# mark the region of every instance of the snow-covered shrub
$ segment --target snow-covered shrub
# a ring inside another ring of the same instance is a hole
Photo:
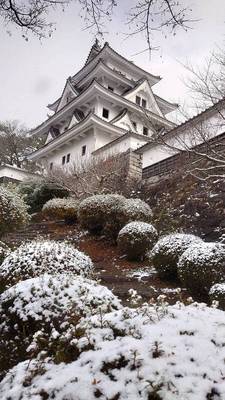
[[[129,223],[123,227],[120,231],[118,235],[117,242],[119,249],[122,254],[126,254],[127,258],[131,260],[136,260],[144,258],[147,251],[150,250],[153,245],[157,239],[157,232],[153,225],[143,222],[138,221],[134,221]]]
[[[146,203],[139,199],[127,199],[121,195],[110,194],[106,195],[98,195],[90,197],[81,202],[78,213],[79,220],[83,228],[87,229],[92,232],[102,232],[111,237],[116,238],[121,228],[129,222],[137,220],[147,222],[151,220],[152,216],[152,212],[150,208]]]
[[[190,245],[194,243],[202,243],[202,240],[198,237],[188,234],[175,233],[173,234],[167,235],[159,239],[149,254],[149,257],[154,266],[157,270],[159,274],[162,278],[166,277],[176,277],[177,273],[177,265],[179,258]]]
[[[11,250],[6,244],[1,241],[0,242],[0,265],[6,257],[10,254]]]
[[[78,201],[74,199],[69,197],[70,198],[55,198],[50,200],[43,206],[42,211],[44,215],[51,219],[61,219],[65,220],[66,223],[74,223],[77,219],[77,215],[79,203]]]
[[[24,198],[25,202],[28,204],[30,213],[40,212],[44,204],[49,200],[53,198],[63,198],[68,196],[68,191],[57,186],[57,185],[43,181],[40,179],[35,179],[35,180],[23,182],[19,184],[18,189]]]
[[[218,302],[220,308],[224,310],[225,310],[225,282],[221,283],[218,283],[212,286],[209,292],[209,295],[212,302],[216,301],[217,302]]]
[[[28,279],[18,283],[0,295],[0,325],[1,343],[4,343],[0,352],[0,366],[2,373],[19,361],[29,358],[43,350],[57,362],[74,360],[79,354],[79,350],[76,343],[83,331],[77,329],[77,325],[82,317],[90,317],[97,313],[104,313],[121,308],[120,303],[116,296],[107,288],[98,284],[94,281],[81,277],[74,278],[63,274],[52,276],[45,274],[39,277]]]
[[[39,240],[41,241],[33,241],[23,244],[5,259],[0,268],[0,289],[2,290],[7,286],[11,286],[22,280],[38,276],[44,273],[53,274],[59,273],[76,274],[85,276],[89,276],[93,269],[93,264],[90,257],[79,251],[70,244],[47,240],[45,241]]]
[[[89,323],[88,334],[81,335],[78,341],[79,348],[83,350],[75,361],[68,364],[62,363],[56,364],[50,358],[29,360],[20,363],[7,374],[0,384],[0,398],[14,400],[64,399],[77,400],[94,400],[99,399],[122,400],[161,400],[199,400],[214,399],[223,400],[225,396],[224,365],[225,349],[223,345],[225,336],[224,313],[219,310],[196,304],[188,306],[178,304],[168,308],[167,312],[161,318],[155,311],[153,307],[145,306],[136,310],[127,308],[107,314],[102,318],[96,315]],[[92,347],[92,351],[84,351],[87,341]]]
[[[179,260],[178,267],[178,274],[179,278],[184,285],[192,290],[192,291],[197,293],[208,294],[209,290],[213,284],[223,282],[225,279],[225,245],[218,243],[210,243],[200,242],[192,245],[185,251]]]
[[[147,203],[138,198],[132,198],[130,199],[125,199],[121,207],[120,212],[120,226],[122,227],[128,223],[134,221],[151,222],[153,214],[151,209]]]
[[[112,225],[116,226],[116,217],[120,208],[123,203],[125,199],[123,196],[111,194],[105,195],[97,195],[89,197],[81,202],[78,211],[78,215],[79,221],[81,225],[84,229],[88,229],[90,232],[95,233],[103,232],[105,229],[109,230]]]
[[[11,190],[8,188],[0,185],[0,235],[6,232],[11,231],[24,226],[29,220],[29,216],[27,211],[28,207],[20,196],[16,190]]]

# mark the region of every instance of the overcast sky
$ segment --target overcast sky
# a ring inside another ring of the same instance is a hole
[[[13,30],[10,37],[1,26],[0,31],[1,38],[0,43],[0,121],[17,119],[30,128],[45,120],[48,110],[46,106],[58,98],[62,91],[66,79],[81,68],[93,43],[93,37],[91,33],[83,30],[82,21],[79,16],[78,4],[74,2],[63,12],[59,10],[50,15],[51,20],[56,22],[56,30],[52,38],[46,39],[42,43],[36,38],[30,37],[28,42],[23,40],[19,31]],[[154,87],[154,91],[168,100],[181,103],[190,101],[190,95],[182,82],[187,72],[180,63],[191,62],[195,65],[200,65],[214,48],[223,44],[225,32],[225,0],[193,0],[194,18],[199,19],[188,32],[179,31],[176,36],[164,39],[159,32],[155,37],[155,44],[161,46],[160,50],[152,53],[150,58],[148,52],[134,55],[146,47],[143,36],[124,40],[126,30],[124,12],[133,0],[121,0],[117,2],[122,5],[117,7],[113,21],[108,27],[109,31],[105,38],[115,50],[145,69],[155,74],[163,77],[162,81]]]

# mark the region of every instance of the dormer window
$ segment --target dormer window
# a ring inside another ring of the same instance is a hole
[[[145,108],[146,108],[147,104],[146,100],[142,98],[142,107]]]
[[[148,128],[144,126],[143,127],[143,135],[148,136]]]
[[[114,88],[112,86],[108,86],[108,90],[112,91],[113,92],[114,92]]]
[[[143,107],[143,108],[147,108],[147,101],[143,98],[139,96],[136,96],[136,104]]]
[[[109,110],[105,108],[103,108],[102,113],[103,118],[104,118],[108,119],[109,117]]]
[[[136,96],[136,104],[141,105],[141,97],[140,96]]]

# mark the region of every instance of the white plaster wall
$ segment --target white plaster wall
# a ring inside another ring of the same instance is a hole
[[[96,130],[95,133],[96,142],[95,143],[95,150],[96,150],[101,147],[107,144],[116,138],[114,137],[113,137],[100,130]]]
[[[62,158],[65,154],[66,157],[69,152],[70,154],[70,162],[65,164],[65,166],[67,166],[71,165],[76,162],[77,163],[81,163],[85,161],[89,158],[90,158],[91,154],[95,149],[95,142],[96,140],[92,131],[83,138],[81,138],[76,141],[69,143],[58,150],[54,153],[49,155],[47,161],[47,166],[49,167],[52,161],[53,165],[53,169],[55,165],[55,167],[62,167]],[[86,145],[86,153],[83,157],[82,155],[82,146],[83,146]]]
[[[98,98],[100,99],[96,99],[94,107],[95,109],[95,114],[104,120],[109,121],[117,116],[121,109],[122,108],[112,108],[112,105],[108,102],[106,100],[102,99]],[[103,118],[102,113],[103,108],[105,108],[109,110],[109,118],[107,119]]]
[[[204,142],[204,141],[217,136],[225,131],[225,124],[222,117],[217,114],[207,117],[204,122],[200,122],[195,124],[193,121],[192,127],[188,126],[184,129],[177,132],[175,136],[167,140],[167,144],[173,148],[171,148],[157,144],[151,148],[145,150],[143,154],[143,168],[152,165],[169,157],[179,152],[179,150],[186,150]]]
[[[133,102],[136,103],[136,96],[138,96],[145,100],[147,104],[146,109],[147,109],[153,112],[162,116],[164,116],[163,115],[154,97],[154,95],[152,91],[146,81],[145,80],[137,89],[126,95],[125,96],[128,100]]]
[[[146,143],[143,138],[143,140],[138,138],[131,137],[127,137],[123,140],[119,142],[112,143],[111,146],[105,149],[103,149],[97,153],[96,153],[95,157],[99,157],[106,158],[111,156],[114,154],[122,153],[128,151],[126,150],[130,149],[134,150]]]
[[[148,129],[148,136],[150,136],[152,135],[152,131],[150,126],[149,121],[145,121],[142,119],[138,118],[138,117],[136,114],[132,113],[128,113],[120,120],[116,122],[115,121],[115,125],[124,129],[129,130],[138,134],[143,135],[143,126],[146,126]],[[133,126],[132,122],[136,122],[137,129],[135,130]]]
[[[22,170],[14,169],[13,169],[9,167],[5,166],[0,168],[0,178],[2,178],[4,177],[20,181],[23,181],[35,176],[34,174],[29,174],[31,173]]]

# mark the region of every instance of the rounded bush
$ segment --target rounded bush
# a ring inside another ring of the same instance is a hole
[[[163,278],[177,277],[177,265],[179,258],[190,245],[194,243],[202,243],[202,240],[200,238],[193,235],[176,233],[177,234],[173,234],[167,235],[159,239],[149,254],[149,258],[153,264],[157,271],[159,275]]]
[[[139,199],[127,199],[121,195],[110,194],[106,195],[98,195],[90,197],[81,202],[78,212],[78,217],[82,227],[93,233],[103,233],[115,239],[123,226],[132,221],[139,220],[139,221],[148,222],[152,220],[152,212],[150,208],[146,203]]]
[[[12,286],[18,282],[29,278],[38,276],[44,273],[54,274],[59,273],[66,273],[90,276],[93,269],[93,263],[89,257],[76,249],[71,245],[54,241],[46,241],[32,241],[22,245],[8,256],[1,265],[0,270],[0,288],[3,289],[7,286]]]
[[[219,307],[225,311],[225,282],[221,283],[218,283],[212,286],[209,292],[209,294],[211,301],[216,301],[219,303]]]
[[[183,285],[189,288],[196,293],[208,294],[209,290],[215,283],[219,283],[225,281],[225,245],[218,243],[207,243],[204,242],[191,245],[183,254],[180,259],[178,265],[178,275]]]
[[[97,195],[89,197],[81,202],[78,211],[78,218],[80,223],[83,228],[88,230],[92,233],[101,233],[105,230],[110,231],[110,227],[116,224],[116,217],[120,208],[123,203],[125,198],[119,195],[107,194],[109,195]]]
[[[67,224],[74,223],[77,219],[77,214],[78,210],[79,202],[72,198],[55,198],[50,200],[44,205],[42,209],[43,215],[47,216],[49,218],[54,220],[59,219],[63,219]]]
[[[138,198],[133,198],[129,199],[125,199],[122,205],[121,204],[120,215],[120,222],[121,226],[123,226],[132,221],[134,221],[151,222],[153,214],[151,209],[147,203]]]
[[[119,233],[117,239],[118,247],[121,253],[126,254],[127,258],[131,260],[136,260],[143,259],[147,251],[150,250],[153,245],[157,239],[157,232],[153,225],[143,222],[138,221],[134,221],[129,223],[122,228]]]
[[[101,312],[110,312],[121,307],[118,298],[108,289],[91,280],[81,277],[71,278],[64,274],[60,275],[52,276],[45,274],[39,277],[29,279],[18,283],[0,295],[0,323],[1,339],[4,343],[0,356],[0,372],[2,373],[14,365],[19,361],[29,358],[30,352],[33,356],[35,352],[45,351],[45,353],[54,358],[57,362],[64,361],[68,361],[75,358],[79,352],[76,345],[77,339],[81,333],[77,327],[82,317],[90,317]]]
[[[57,185],[42,181],[41,179],[37,179],[30,181],[22,182],[18,187],[19,192],[21,193],[29,207],[29,212],[34,213],[39,212],[47,201],[54,198],[63,198],[68,196],[68,191],[64,189],[57,187]]]
[[[57,362],[47,355],[43,354],[37,356],[32,354],[28,360],[18,363],[14,368],[10,370],[0,384],[0,400],[94,400],[98,399],[107,400],[224,400],[224,312],[197,303],[187,306],[180,303],[169,307],[164,304],[153,307],[145,303],[142,307],[133,310],[127,307],[101,316],[96,316],[83,322],[84,331],[80,330],[82,322],[79,327],[79,353],[75,355],[72,362]],[[68,336],[64,338],[67,344]],[[88,324],[88,332],[85,328]],[[72,346],[75,341],[71,340]]]
[[[0,186],[0,235],[7,232],[20,228],[27,224],[29,220],[29,216],[27,211],[28,207],[23,200],[15,190],[11,190],[3,186]]]
[[[10,254],[11,250],[6,244],[1,241],[0,242],[0,265],[1,265],[4,259]]]

